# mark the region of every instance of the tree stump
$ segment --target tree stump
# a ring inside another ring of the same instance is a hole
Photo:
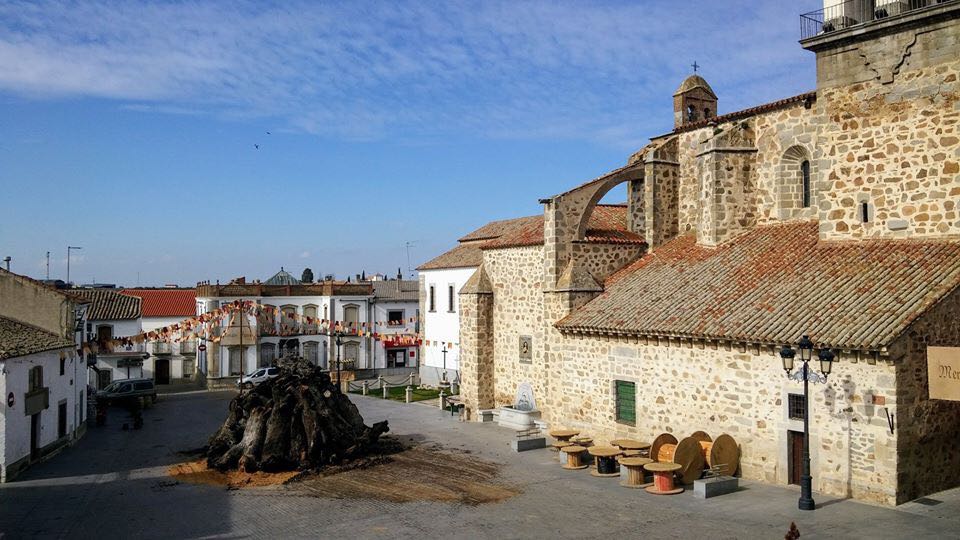
[[[206,455],[208,467],[222,471],[240,468],[247,472],[264,471],[269,472],[313,469],[365,456],[376,449],[379,437],[390,429],[386,420],[367,427],[356,406],[334,385],[326,372],[304,360],[295,358],[278,360],[280,375],[240,394],[231,401],[227,419],[209,441]]]

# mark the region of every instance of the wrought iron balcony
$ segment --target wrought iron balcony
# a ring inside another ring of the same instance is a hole
[[[957,1],[959,0],[846,0],[831,6],[800,15],[800,26],[801,40],[846,29],[866,23],[900,15],[916,10]]]

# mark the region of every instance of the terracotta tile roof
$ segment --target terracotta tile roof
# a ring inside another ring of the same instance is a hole
[[[556,324],[562,331],[619,333],[632,335],[709,338],[772,344],[795,342],[805,332],[818,343],[842,349],[878,350],[890,344],[915,318],[960,284],[960,242],[905,240],[878,240],[858,242],[818,242],[817,222],[796,222],[760,227],[718,248],[698,247],[692,234],[673,240],[607,279],[605,292]]]
[[[528,216],[519,218],[491,222],[461,238],[457,246],[435,258],[419,266],[416,270],[428,270],[478,267],[482,262],[482,252],[480,248],[487,242],[522,229],[539,220],[542,225],[542,216]]]
[[[678,133],[701,128],[713,124],[717,124],[744,118],[771,111],[808,100],[816,101],[816,91],[801,94],[745,109],[682,125],[676,128],[672,133]]]
[[[638,235],[627,230],[627,207],[623,205],[596,205],[591,215],[585,237],[585,241],[597,243],[639,244],[644,242],[643,238]],[[484,244],[481,249],[498,249],[542,245],[544,241],[543,235],[544,221],[542,216],[536,216],[536,220],[531,220],[520,229]]]
[[[6,317],[0,316],[0,360],[23,356],[45,351],[67,348],[72,348],[76,345],[69,340],[55,334],[31,325]]]
[[[525,217],[494,221],[489,223],[461,238],[457,241],[464,242],[495,239],[510,233],[536,220],[539,216],[527,216]]]
[[[375,300],[396,301],[419,301],[419,282],[414,280],[388,280],[386,281],[372,281]]]
[[[90,301],[92,305],[88,309],[87,316],[88,320],[123,320],[140,318],[142,312],[141,308],[142,302],[139,297],[125,295],[116,290],[106,289],[70,289],[72,294]]]
[[[196,300],[195,289],[183,289],[165,288],[163,289],[124,289],[119,292],[125,295],[139,297],[142,301],[142,317],[190,317],[196,314]]]

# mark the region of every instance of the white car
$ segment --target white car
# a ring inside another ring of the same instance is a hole
[[[263,382],[276,377],[279,375],[279,368],[275,367],[267,367],[265,368],[261,368],[249,374],[242,376],[238,381],[238,386],[242,388],[251,388]]]

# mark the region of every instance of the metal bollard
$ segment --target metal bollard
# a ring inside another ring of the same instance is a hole
[[[365,380],[362,383],[362,395],[367,396],[369,392],[369,381]]]
[[[443,392],[442,389],[439,393],[439,406],[442,410],[444,407],[444,401],[445,397]]]
[[[388,397],[388,386],[384,385],[382,387],[382,395],[383,399],[387,399]]]
[[[412,402],[412,388],[411,386],[407,386],[405,390],[405,403],[409,403],[408,404]]]

